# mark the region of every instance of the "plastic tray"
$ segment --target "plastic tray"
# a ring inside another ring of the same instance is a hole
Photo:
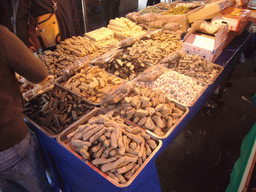
[[[46,135],[51,138],[56,138],[64,129],[59,133],[57,134],[52,131],[49,129],[47,130],[43,128],[34,121],[24,114],[23,113],[23,117],[34,126]],[[88,109],[94,110],[92,109],[95,107],[87,105]],[[66,129],[74,124],[77,121],[75,121],[69,125]],[[79,120],[80,119],[87,115],[88,114],[85,114],[81,116],[80,116]],[[39,97],[43,94],[48,93],[46,92],[44,93],[43,93],[37,96],[38,97]],[[80,98],[82,97],[78,95]]]
[[[120,184],[116,182],[111,178],[104,173],[88,161],[87,160],[85,161],[81,159],[83,159],[82,156],[81,156],[71,148],[70,144],[68,141],[66,136],[70,133],[74,131],[79,125],[87,123],[89,119],[100,114],[104,114],[108,111],[107,110],[100,108],[96,108],[79,120],[67,129],[60,134],[59,134],[57,138],[57,142],[59,143],[69,151],[82,160],[82,162],[86,164],[94,170],[99,174],[105,179],[107,180],[117,187],[122,188],[124,188],[128,186],[133,182],[143,169],[150,161],[159,150],[160,149],[162,145],[162,141],[161,140],[157,140],[153,138],[152,139],[156,141],[158,145],[157,147],[146,160],[134,174],[129,180],[126,184]],[[129,122],[126,123],[129,124]]]

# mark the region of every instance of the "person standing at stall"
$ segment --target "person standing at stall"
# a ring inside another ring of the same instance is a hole
[[[107,24],[108,26],[110,20],[112,19],[116,19],[114,18],[119,17],[119,10],[120,4],[120,0],[101,0],[101,5],[103,10],[105,22],[107,27]]]
[[[75,36],[81,35],[79,19],[78,13],[77,11],[76,0],[70,0],[66,1],[62,0],[20,0],[17,13],[16,25],[17,31],[17,36],[33,51],[35,51],[35,44],[29,37],[29,28],[28,23],[29,19],[35,19],[39,17],[53,12],[56,16],[59,29],[60,33],[56,38],[57,43],[70,37]]]
[[[0,173],[0,191],[4,192],[9,191],[19,191],[40,192],[53,191],[47,179],[45,169],[35,136],[29,129],[24,120],[22,113],[23,109],[23,105],[19,82],[17,80],[15,73],[17,73],[25,78],[29,81],[34,83],[38,83],[46,79],[48,74],[46,66],[31,52],[19,38],[5,27],[0,25],[0,92]]]

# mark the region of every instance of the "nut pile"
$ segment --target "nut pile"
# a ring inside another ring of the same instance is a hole
[[[132,121],[136,124],[151,131],[159,136],[164,136],[173,125],[181,118],[184,113],[181,109],[177,108],[176,104],[172,101],[166,98],[161,90],[153,90],[147,87],[134,87],[133,91],[127,96],[119,102],[117,104],[104,106],[109,110],[114,110],[117,114],[121,114],[124,117]]]
[[[121,53],[121,55],[109,62],[102,65],[101,66],[108,72],[115,75],[127,80],[131,80],[146,69],[149,66],[145,64],[124,53]]]
[[[79,37],[75,37],[69,38],[57,45],[55,50],[53,51],[48,50],[44,51],[43,55],[39,55],[39,57],[46,65],[50,75],[54,75],[55,77],[56,78],[62,75],[64,70],[68,65],[72,64],[75,60],[80,58],[81,57],[89,55],[93,58],[95,58],[106,52],[107,52],[107,50],[99,47],[92,42],[92,41],[85,37],[77,36]]]
[[[120,116],[113,117],[113,111],[108,111],[105,115],[101,114],[90,119],[87,124],[79,125],[76,130],[68,134],[67,137],[69,140],[75,151],[82,155],[82,157],[90,162],[111,178],[118,183],[125,184],[129,181],[135,173],[157,147],[157,142],[150,137],[144,130],[138,127],[127,125]]]
[[[197,80],[188,76],[183,75],[171,70],[165,70],[167,71],[160,76],[154,81],[152,82],[140,82],[140,83],[150,87],[150,88],[159,89],[165,92],[167,97],[169,97],[187,106],[191,105],[192,103],[202,91],[207,85],[204,83],[200,82]]]
[[[167,30],[163,30],[156,34],[152,35],[151,39],[141,40],[140,41],[135,43],[132,47],[128,47],[127,49],[127,53],[126,54],[131,56],[135,61],[136,59],[138,63],[142,63],[150,65],[155,64],[157,64],[160,60],[168,55],[174,51],[181,49],[182,45],[182,43],[180,40],[181,37],[174,32]]]
[[[34,98],[25,104],[23,113],[32,120],[48,132],[54,135],[60,133],[63,129],[67,128],[70,124],[77,120],[82,116],[89,112],[93,108],[87,105],[80,97],[66,91],[63,91],[59,88],[55,87],[55,88],[40,96]]]
[[[78,94],[84,97],[90,101],[95,103],[98,104],[101,102],[103,96],[108,93],[119,85],[124,82],[124,80],[120,78],[110,74],[106,73],[104,69],[99,69],[97,66],[93,67],[87,66],[89,67],[80,70],[80,73],[78,73],[71,77],[64,85],[64,87],[65,87],[73,92]]]
[[[221,70],[221,66],[219,66],[210,62],[203,58],[199,55],[183,55],[185,56],[181,56],[180,60],[178,62],[178,68],[175,63],[171,64],[169,64],[168,68],[169,68],[180,73],[194,78],[198,80],[209,84],[213,82],[214,79],[218,74]]]

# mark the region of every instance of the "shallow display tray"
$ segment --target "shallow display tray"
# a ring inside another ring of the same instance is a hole
[[[30,123],[35,127],[45,134],[46,135],[51,138],[55,138],[62,132],[67,129],[68,129],[68,127],[72,126],[77,121],[87,115],[89,113],[83,114],[85,115],[80,116],[80,118],[72,123],[66,128],[65,128],[61,131],[58,133],[57,134],[52,131],[50,131],[52,130],[48,128],[47,130],[42,127],[36,123],[36,122],[31,119],[26,115],[22,113],[23,117]],[[93,110],[95,108],[92,106],[87,105],[88,109],[89,111],[89,109]],[[47,93],[46,91],[45,93],[43,93],[33,98],[39,97],[44,94]],[[82,97],[78,95],[80,98]]]
[[[121,188],[125,188],[127,187],[133,182],[143,169],[150,161],[159,150],[160,149],[162,145],[162,141],[151,138],[152,139],[157,142],[157,147],[150,155],[146,160],[139,168],[129,180],[127,183],[123,184],[118,183],[114,181],[111,177],[108,176],[95,166],[87,160],[83,160],[82,156],[73,150],[67,138],[67,135],[77,129],[78,126],[87,123],[89,119],[100,114],[104,114],[108,111],[107,110],[100,108],[96,108],[79,120],[67,129],[59,134],[57,138],[57,142],[59,143],[69,151],[75,155],[77,157],[84,163],[94,170],[99,174],[105,179],[107,180],[117,187]],[[125,120],[125,123],[129,125],[130,123]]]
[[[172,132],[176,127],[184,118],[188,113],[189,112],[189,108],[178,102],[174,100],[169,98],[170,97],[167,97],[165,98],[175,103],[175,107],[176,107],[184,112],[184,113],[174,125],[166,132],[164,136],[161,136],[157,135],[151,131],[147,129],[142,126],[140,126],[130,120],[129,120],[124,117],[122,118],[126,119],[126,121],[135,126],[141,127],[143,129],[150,135],[156,139],[166,139]],[[106,110],[109,110],[105,108],[104,104],[102,104],[101,107]],[[128,97],[130,97],[129,93],[127,96]],[[140,85],[135,85],[138,86]],[[122,114],[117,114],[120,115]],[[150,89],[152,89],[151,87]]]
[[[101,102],[97,103],[92,101],[81,95],[72,91],[64,86],[64,84],[69,80],[66,77],[62,76],[58,78],[54,81],[54,83],[56,86],[61,88],[62,89],[72,93],[76,95],[81,97],[82,99],[83,100],[89,104],[97,106],[99,106],[103,103]],[[114,75],[107,72],[106,73],[112,76],[114,76]],[[116,76],[116,77],[122,79],[124,82],[127,81],[121,78]],[[121,85],[122,83],[118,85],[117,85],[115,89]],[[95,66],[89,66],[92,67],[97,67]],[[68,77],[70,78],[73,76]]]
[[[176,107],[181,110],[185,112],[184,113],[174,125],[166,132],[164,136],[161,136],[157,135],[151,131],[138,125],[127,119],[126,119],[130,124],[138,126],[145,130],[147,133],[156,139],[166,139],[172,132],[177,126],[184,118],[188,113],[189,112],[189,108],[184,106],[181,104],[169,98],[166,98],[174,102],[175,103],[175,107]]]
[[[213,84],[213,82],[217,79],[224,69],[224,67],[220,65],[213,63],[210,64],[217,67],[220,69],[218,73],[217,72],[215,76],[210,82],[206,83],[208,82],[203,82],[209,85]],[[169,69],[178,73],[184,75],[191,77],[191,76],[181,73],[180,73],[177,71],[171,68],[169,68]],[[194,78],[193,76],[192,78]]]
[[[173,72],[173,73],[177,73],[179,75],[191,78],[197,81],[197,83],[201,84],[202,86],[203,84],[203,87],[201,91],[199,92],[198,93],[194,99],[188,104],[183,103],[178,101],[174,98],[168,96],[168,93],[165,93],[165,96],[171,100],[176,102],[176,103],[186,107],[192,107],[203,93],[207,88],[208,86],[209,85],[204,82],[202,82],[192,77],[182,74],[179,73],[170,69],[165,68],[167,69],[165,70],[169,70]],[[138,80],[136,84],[140,86],[144,84],[144,86],[148,87],[152,89],[157,90],[157,88],[153,88],[147,85],[147,83]],[[149,68],[144,71],[148,71],[150,70]],[[158,78],[162,75],[164,74],[164,73],[162,74],[158,77],[156,78]]]

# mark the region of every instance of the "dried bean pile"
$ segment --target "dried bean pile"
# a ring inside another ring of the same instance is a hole
[[[221,70],[221,66],[219,66],[210,62],[203,58],[199,55],[183,55],[185,56],[181,56],[180,60],[178,62],[178,67],[176,66],[177,64],[175,63],[171,64],[167,67],[179,73],[192,77],[200,81],[211,84]]]
[[[67,137],[71,143],[75,151],[82,155],[83,158],[89,161],[112,179],[118,183],[125,184],[132,178],[135,173],[157,147],[157,142],[150,137],[144,130],[138,127],[127,125],[120,116],[113,117],[113,111],[108,111],[105,115],[101,114],[90,119],[87,124],[79,125],[76,130],[68,134]]]
[[[176,104],[172,101],[166,98],[161,90],[153,90],[147,87],[134,87],[133,91],[127,96],[119,102],[117,104],[104,106],[109,110],[114,110],[117,114],[121,114],[124,117],[132,121],[136,124],[153,132],[158,136],[164,136],[181,117],[185,113],[181,109],[177,108]]]
[[[150,87],[151,88],[157,89],[161,89],[162,91],[166,92],[166,96],[167,96],[187,106],[191,105],[192,103],[197,97],[202,92],[206,85],[205,83],[200,82],[197,80],[188,76],[183,75],[171,70],[166,70],[166,72],[165,72],[154,81],[152,82],[140,82]]]
[[[120,78],[110,74],[106,73],[104,69],[99,69],[97,66],[92,68],[89,66],[87,68],[83,69],[78,73],[70,78],[63,86],[75,93],[76,93],[97,104],[101,102],[103,96],[108,93],[119,85],[124,82],[124,80]]]
[[[31,100],[24,105],[24,109],[23,113],[32,120],[48,132],[52,134],[56,134],[60,133],[63,129],[67,128],[70,124],[77,120],[83,115],[89,112],[93,108],[87,105],[80,97],[66,91],[63,91],[59,88],[55,87],[55,88],[46,93]]]

